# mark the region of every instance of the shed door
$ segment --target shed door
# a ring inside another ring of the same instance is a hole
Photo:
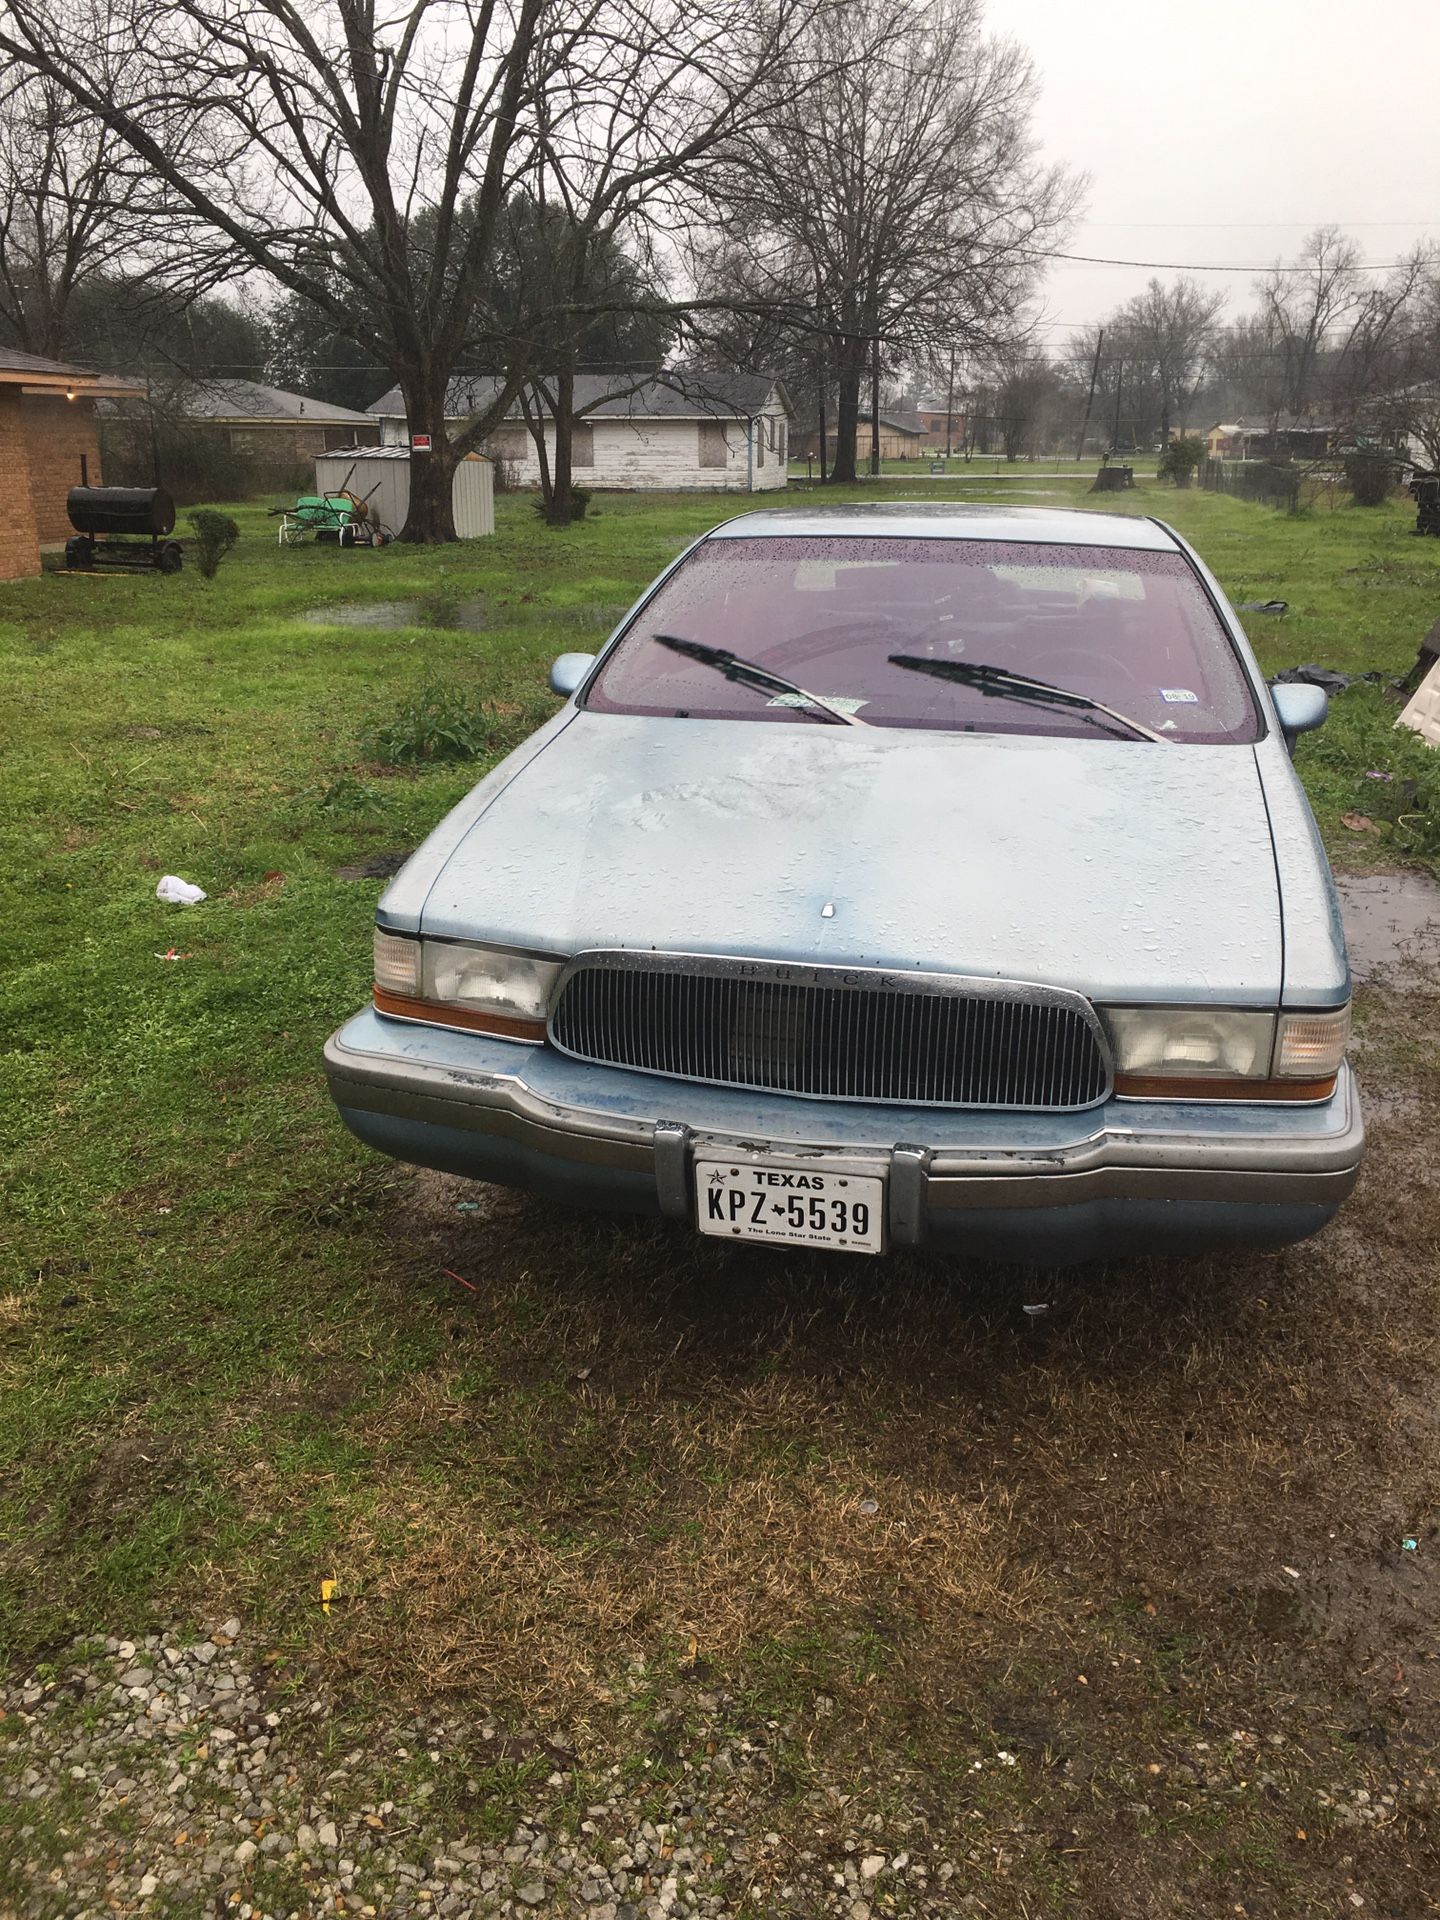
[[[704,468],[723,468],[727,465],[728,449],[723,422],[704,421],[699,424],[699,467]]]

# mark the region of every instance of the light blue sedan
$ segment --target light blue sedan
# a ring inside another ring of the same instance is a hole
[[[550,681],[566,704],[444,819],[392,883],[377,908],[373,1004],[331,1037],[324,1059],[339,1113],[361,1141],[399,1159],[604,1208],[665,1215],[715,1237],[877,1254],[904,1245],[1045,1263],[1297,1241],[1323,1227],[1355,1182],[1364,1125],[1347,1056],[1351,986],[1335,891],[1289,747],[1325,717],[1325,695],[1299,684],[1268,689],[1220,587],[1186,543],[1156,520],[1085,513],[898,506],[746,514],[705,535],[658,578],[598,656],[562,655]]]

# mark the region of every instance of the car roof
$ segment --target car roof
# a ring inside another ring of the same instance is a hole
[[[1069,509],[1042,509],[980,504],[897,502],[853,506],[807,507],[756,510],[716,526],[709,538],[797,536],[935,538],[1122,548],[1150,551],[1179,551],[1178,543],[1169,529],[1153,519]]]

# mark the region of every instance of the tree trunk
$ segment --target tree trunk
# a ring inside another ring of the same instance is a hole
[[[847,340],[843,345],[839,360],[837,380],[837,436],[835,457],[830,476],[831,483],[853,483],[857,477],[856,455],[857,429],[860,413],[864,352],[862,343]]]
[[[401,380],[411,444],[409,467],[410,490],[407,518],[397,538],[409,544],[440,544],[456,541],[452,489],[456,460],[450,445],[444,414],[445,378],[431,375]],[[413,445],[415,436],[429,434],[430,451],[416,452]]]
[[[545,433],[548,410],[543,395],[536,390],[521,388],[520,404],[535,448],[540,481],[542,505],[548,515],[550,503],[553,497],[553,479]]]
[[[828,454],[828,431],[825,384],[827,375],[823,354],[817,354],[816,381],[818,408],[820,478],[823,486],[829,479]]]
[[[573,484],[574,375],[568,368],[556,377],[555,387],[554,430],[554,463],[550,489],[545,501],[546,522],[553,526],[569,526],[575,518]]]

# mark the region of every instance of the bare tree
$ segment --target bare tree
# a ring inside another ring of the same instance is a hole
[[[1333,225],[1316,229],[1304,242],[1294,271],[1278,265],[1256,286],[1268,341],[1277,349],[1278,392],[1276,409],[1304,416],[1320,396],[1322,362],[1328,340],[1355,310],[1363,296],[1359,249]]]
[[[1273,414],[1282,407],[1286,357],[1274,339],[1263,311],[1245,315],[1214,333],[1210,350],[1210,378],[1227,418],[1239,414]]]
[[[1390,272],[1383,284],[1366,288],[1357,299],[1346,331],[1325,368],[1332,412],[1338,425],[1350,438],[1376,425],[1388,433],[1397,425],[1396,401],[1412,383],[1434,373],[1433,341],[1424,326],[1424,293],[1436,270],[1433,250],[1419,246]]]
[[[762,136],[772,117],[806,94],[816,74],[816,26],[835,12],[835,0],[610,0],[588,41],[554,73],[537,108],[536,160],[525,186],[547,244],[543,251],[545,349],[530,353],[537,418],[549,419],[554,462],[539,445],[547,515],[560,524],[571,518],[575,386],[586,330],[598,314],[655,311],[680,319],[685,302],[666,301],[664,291],[677,237],[709,211],[708,186],[728,146]],[[656,374],[654,363],[631,371],[630,392]],[[627,390],[621,367],[607,388],[612,397]]]
[[[1117,337],[1126,341],[1137,375],[1142,371],[1153,384],[1158,406],[1158,430],[1161,448],[1169,441],[1172,424],[1177,420],[1183,429],[1208,361],[1215,323],[1224,306],[1224,294],[1204,292],[1197,283],[1183,275],[1168,285],[1152,277],[1144,293],[1129,302],[1118,317]]]
[[[852,0],[814,23],[813,62],[820,76],[807,94],[780,101],[753,134],[735,141],[718,193],[720,234],[705,276],[708,286],[760,305],[768,300],[822,336],[837,395],[836,481],[855,478],[856,432],[867,373],[875,395],[882,373],[881,342],[894,360],[930,345],[980,352],[1004,338],[1050,244],[1073,210],[1077,190],[1061,171],[1038,165],[1028,131],[1036,84],[1029,61],[1017,47],[982,36],[980,0]]]
[[[73,297],[140,252],[131,212],[138,212],[145,183],[98,119],[82,111],[56,81],[19,67],[0,86],[0,329],[21,351],[58,358],[68,350],[67,323]]]
[[[447,382],[468,347],[497,219],[518,173],[533,155],[534,105],[597,9],[562,8],[552,0],[415,0],[385,15],[369,0],[119,0],[77,31],[74,0],[2,0],[0,53],[45,79],[96,120],[187,208],[206,233],[211,257],[263,273],[333,317],[338,328],[393,371],[403,391],[412,432],[428,436],[432,452],[412,461],[410,512],[402,538],[423,541],[454,538],[450,481],[455,462],[494,422],[472,420],[452,443],[444,428]],[[103,62],[120,82],[97,82],[96,40]],[[494,403],[501,418],[513,392]]]
[[[1056,374],[1045,354],[1022,342],[996,355],[990,390],[995,425],[1006,461],[1014,461],[1035,451],[1045,409],[1057,394]]]

